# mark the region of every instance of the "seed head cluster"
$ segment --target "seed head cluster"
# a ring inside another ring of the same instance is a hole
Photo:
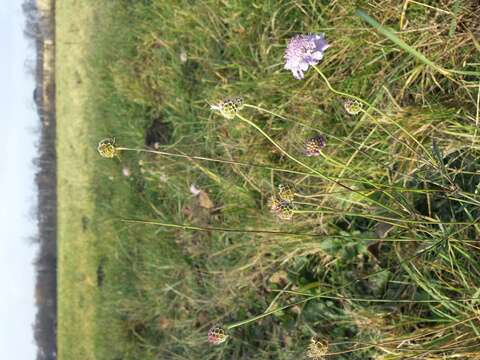
[[[116,147],[115,146],[115,139],[113,138],[107,138],[102,140],[101,140],[98,145],[97,150],[102,157],[107,158],[112,158],[118,155],[118,151]]]
[[[279,185],[278,193],[270,198],[270,208],[271,212],[277,216],[281,220],[290,220],[293,218],[295,207],[293,202],[295,194],[293,190],[289,186],[283,185]]]
[[[290,186],[281,184],[278,187],[278,196],[281,200],[289,202],[293,202],[295,194],[293,189]]]
[[[309,139],[305,144],[304,155],[310,157],[319,156],[321,152],[321,151],[326,145],[326,140],[324,136],[319,134]]]
[[[271,212],[275,214],[280,220],[291,220],[293,217],[294,211],[294,207],[293,203],[273,197],[271,199]]]
[[[351,115],[356,115],[361,112],[362,108],[362,104],[357,100],[353,99],[349,99],[344,102],[344,107],[346,112]]]
[[[244,106],[244,100],[242,96],[233,97],[227,98],[221,101],[217,104],[211,105],[211,109],[219,111],[221,115],[228,119],[234,119],[237,114]]]
[[[224,329],[220,327],[216,326],[211,328],[208,332],[208,342],[214,345],[218,345],[226,341],[228,337],[226,334]]]

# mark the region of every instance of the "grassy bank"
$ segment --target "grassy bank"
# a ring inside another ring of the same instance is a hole
[[[57,139],[59,216],[58,235],[59,239],[58,288],[59,309],[58,338],[58,357],[68,359],[114,359],[129,353],[130,343],[123,337],[132,330],[121,314],[118,302],[124,298],[123,292],[133,297],[138,296],[134,287],[136,276],[134,269],[139,249],[159,258],[165,267],[176,259],[168,246],[163,246],[154,230],[135,228],[122,224],[121,220],[133,214],[140,217],[153,216],[153,212],[145,198],[144,187],[136,158],[122,157],[121,161],[111,163],[99,157],[96,148],[99,140],[113,132],[124,140],[142,142],[144,128],[150,121],[143,108],[124,100],[113,92],[109,63],[120,54],[118,48],[124,45],[125,38],[117,39],[118,35],[129,36],[124,26],[129,17],[121,12],[123,8],[91,1],[80,2],[66,1],[57,3],[57,107],[58,135]],[[122,175],[123,168],[131,163],[132,175],[127,178]],[[122,122],[118,121],[126,112],[129,116]],[[122,56],[130,56],[127,47]],[[163,277],[159,273],[157,281]],[[112,341],[118,341],[113,347]]]
[[[478,305],[480,278],[478,239],[479,203],[478,76],[457,71],[478,71],[479,51],[473,27],[477,20],[474,4],[449,1],[441,8],[412,3],[405,7],[382,2],[356,4],[382,23],[402,31],[395,36],[422,53],[428,60],[372,27],[355,14],[354,2],[245,2],[95,1],[57,3],[57,102],[59,174],[59,357],[73,359],[289,359],[307,354],[308,345],[334,359],[474,358],[480,356]],[[331,45],[317,69],[309,69],[304,80],[297,81],[282,67],[286,43],[295,33],[324,32]],[[243,95],[246,103],[234,119],[225,119],[209,108],[221,98]],[[228,341],[214,347],[205,340],[208,329],[218,323],[230,329]],[[304,156],[304,141],[321,133],[328,143],[317,158]],[[120,153],[113,159],[102,158],[94,151],[99,140],[113,136]],[[279,185],[289,186],[294,197],[282,211],[271,212],[271,197],[286,197]],[[352,95],[364,100],[363,108],[356,114],[345,112],[344,103]]]

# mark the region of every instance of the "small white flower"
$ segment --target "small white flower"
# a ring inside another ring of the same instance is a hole
[[[182,63],[186,63],[188,59],[186,51],[183,49],[182,48],[180,55],[180,60]]]
[[[168,181],[168,176],[164,174],[163,173],[160,177],[160,181],[164,183],[167,183]]]
[[[194,196],[198,196],[201,192],[201,190],[197,188],[193,183],[190,187],[190,191]]]

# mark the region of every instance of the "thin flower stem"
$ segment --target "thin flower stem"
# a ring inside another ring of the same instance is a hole
[[[320,210],[295,210],[295,213],[325,213],[340,214],[349,216],[353,216],[369,218],[374,220],[378,220],[384,222],[389,222],[390,224],[400,226],[397,222],[400,222],[410,224],[416,224],[439,225],[466,225],[471,226],[479,223],[475,221],[471,222],[451,222],[429,221],[414,220],[402,218],[394,218],[382,216],[366,214],[347,212],[340,213],[338,209],[322,209]]]
[[[263,112],[267,113],[271,115],[279,118],[283,120],[291,121],[313,130],[322,132],[321,130],[316,128],[297,120],[293,120],[282,115],[276,113],[264,108],[255,105],[249,104],[245,104],[244,106]],[[385,184],[375,183],[368,181],[368,183],[377,188],[381,188],[381,192],[385,192],[384,188],[385,189],[401,191],[410,191],[403,188],[389,186],[385,186]],[[363,150],[354,146],[353,145],[338,138],[334,137],[336,139],[341,142],[345,143],[357,151],[361,152],[361,153],[382,166],[386,166],[380,163]],[[416,190],[412,189],[411,192],[448,192],[448,189],[442,190]],[[414,176],[396,171],[394,171],[398,174],[412,179],[413,180],[417,180]],[[458,193],[467,197],[467,195],[476,195],[476,194],[465,192],[460,192]],[[360,181],[353,179],[345,179],[350,181],[360,183],[364,183],[364,181]],[[345,93],[344,95],[363,101],[362,99],[353,96]],[[378,111],[381,111],[368,104],[370,103],[364,102],[369,106]],[[401,157],[403,159],[409,160],[413,160],[413,159]],[[423,165],[427,165],[431,163],[428,162],[424,162]],[[468,197],[470,200],[475,201],[473,198]],[[437,186],[441,185],[434,183],[432,183]],[[330,85],[327,79],[327,85]],[[412,151],[416,151],[413,148]],[[370,117],[372,116],[367,113]],[[332,90],[337,91],[332,88]]]
[[[264,112],[281,119],[299,124],[306,128],[320,132],[338,141],[347,145],[380,165],[385,167],[386,165],[381,163],[376,159],[370,156],[367,152],[360,148],[354,146],[353,144],[362,146],[364,144],[356,142],[352,140],[346,141],[331,134],[321,129],[319,129],[303,122],[298,120],[294,117],[288,118],[282,115],[276,113],[264,108],[254,105],[250,104],[246,104],[243,106],[257,110],[261,112]],[[380,149],[374,148],[371,150],[386,154],[386,152]],[[399,155],[399,158],[406,160],[414,160],[404,156]],[[411,175],[400,173],[398,172],[401,176],[412,177]],[[425,162],[424,165],[430,164],[429,162]],[[401,142],[400,140],[397,141]],[[409,145],[405,144],[407,146]]]
[[[261,314],[251,318],[238,322],[231,324],[226,328],[229,329],[247,324],[265,317],[270,315],[278,311],[281,311],[290,307],[297,305],[303,304],[320,297],[334,292],[347,287],[356,283],[360,281],[365,280],[380,273],[385,271],[387,269],[381,269],[358,279],[353,280],[343,285],[336,288],[314,296],[309,297],[301,301],[290,304],[284,306],[266,313]],[[430,246],[407,258],[400,261],[399,266],[406,263],[416,258],[422,254],[436,247],[445,240],[444,239],[440,239]]]
[[[362,154],[367,157],[371,160],[383,167],[388,168],[385,164],[383,164],[376,159],[370,156],[367,152],[360,148],[355,147],[351,143],[327,133],[321,130],[311,126],[301,121],[296,120],[298,119],[293,120],[284,116],[258,106],[250,104],[245,104],[244,106],[263,112],[267,113],[278,118],[296,123],[313,130],[321,132],[325,134],[330,137],[332,137],[340,142],[344,143]],[[401,172],[397,170],[392,170],[397,174],[409,178],[413,180],[417,180],[414,176],[407,174]],[[407,144],[402,142],[401,140],[397,139],[397,141],[403,144],[410,149],[417,155],[422,156],[416,150],[412,148]],[[385,188],[385,184],[374,183],[367,181],[371,185],[378,188]],[[431,163],[426,160],[422,159],[422,165],[431,165]],[[353,95],[342,93],[346,96],[363,101],[362,99],[354,97]],[[413,159],[400,156],[398,157],[405,160],[415,160]],[[384,151],[375,148],[371,150],[378,151],[384,154]],[[363,183],[366,181],[361,181],[350,179],[352,181]],[[365,102],[367,104],[373,108],[380,112],[380,110]],[[386,195],[388,196],[398,203],[397,199],[393,198],[387,194]],[[369,117],[373,119],[371,115],[365,112]],[[391,189],[394,187],[388,186],[387,189]],[[325,157],[323,151],[321,155]],[[336,161],[330,158],[329,158],[331,161]],[[435,190],[441,192],[443,190]],[[389,133],[392,137],[396,138],[395,137]],[[364,144],[358,144],[362,146]],[[337,91],[332,88],[332,90]],[[384,130],[388,133],[386,129]],[[329,83],[326,84],[330,85]]]
[[[249,163],[232,160],[188,155],[155,150],[136,148],[121,147],[117,147],[116,150],[119,151],[131,151],[141,153],[148,153],[165,156],[183,158],[191,160],[209,161],[212,162],[236,165],[259,168],[281,172],[289,173],[308,176],[316,177],[320,178],[325,179],[325,176],[317,173],[311,172],[306,172],[294,170],[279,168],[273,166],[254,163]],[[342,179],[344,180],[351,181],[357,183],[363,184],[364,182],[360,180],[353,179],[347,178]],[[385,184],[375,183],[368,183],[378,188],[379,187],[386,187]],[[399,191],[403,188],[398,188]],[[385,190],[379,189],[381,191]],[[351,191],[350,189],[347,190]]]
[[[196,156],[175,153],[171,153],[163,151],[135,148],[121,147],[117,147],[116,150],[121,151],[128,151],[148,153],[172,157],[177,157],[192,160],[208,161],[212,162],[228,164],[244,166],[262,168],[269,170],[274,170],[274,171],[291,173],[310,176],[319,177],[317,174],[309,173],[293,170],[279,168],[268,165],[253,163],[240,162],[240,161],[224,159]]]
[[[389,303],[387,302],[406,303],[438,303],[460,301],[469,301],[476,300],[480,299],[480,298],[476,298],[455,300],[419,300],[415,301],[405,300],[393,300],[379,299],[375,300],[361,299],[352,299],[330,296],[322,294],[317,294],[319,295],[310,296],[300,301],[285,305],[276,309],[271,310],[258,315],[251,318],[230,324],[225,326],[225,329],[230,330],[237,327],[245,325],[252,322],[256,321],[280,311],[308,302],[311,300],[323,298],[334,299],[348,300],[357,301],[378,302],[382,302]],[[284,293],[295,293],[297,292],[286,290],[285,289]]]
[[[369,119],[376,123],[379,127],[393,139],[399,143],[403,145],[419,156],[421,158],[423,157],[421,153],[420,153],[414,148],[409,144],[403,141],[397,137],[386,128],[374,117],[367,111],[361,108],[361,112],[366,115]],[[429,153],[426,149],[426,148],[422,146],[420,142],[419,142],[411,135],[400,125],[396,122],[393,121],[394,124],[401,129],[401,131],[405,133],[419,145],[420,145],[425,152],[429,155]],[[423,164],[432,165],[426,160],[424,159],[422,160],[426,162]]]
[[[141,153],[148,153],[172,157],[184,158],[191,160],[197,160],[236,165],[260,168],[281,172],[310,176],[324,179],[324,177],[319,175],[316,173],[309,173],[301,171],[279,168],[273,166],[254,163],[249,163],[233,160],[188,155],[155,150],[136,148],[120,147],[116,147],[116,150],[121,151],[129,151]],[[386,186],[385,184],[369,182],[369,184],[384,192],[386,188],[393,191],[424,192],[446,192],[446,190],[424,190],[406,189],[398,187]],[[364,181],[348,178],[337,178],[337,180],[344,180],[362,184],[364,183]]]
[[[402,357],[403,360],[414,360],[418,359],[423,358],[422,355],[426,355],[432,352],[438,351],[443,352],[449,350],[463,350],[469,348],[474,348],[479,346],[475,343],[474,345],[462,346],[443,347],[438,349],[424,348],[413,348],[403,349],[396,346],[392,349],[403,352]],[[378,343],[371,343],[358,341],[352,342],[331,343],[330,346],[349,344],[362,345],[358,347],[341,351],[325,353],[324,356],[332,356],[355,352],[357,351],[364,350],[376,347],[380,347],[383,351],[388,345],[400,344],[411,339],[402,339],[400,340],[391,340]],[[478,338],[476,335],[475,337],[464,339],[457,342],[457,343],[467,342],[473,340],[477,340]],[[423,352],[423,353],[410,356],[406,357],[405,352]]]
[[[379,163],[376,159],[371,157],[368,153],[359,148],[356,147],[351,143],[326,132],[323,130],[317,128],[298,120],[294,118],[288,118],[284,116],[261,107],[254,105],[250,104],[246,104],[243,106],[254,109],[261,112],[267,113],[278,118],[298,124],[304,127],[321,133],[338,141],[347,145],[353,149],[361,153],[369,158],[369,159],[378,163],[382,166],[386,165]],[[333,162],[337,162],[335,159],[328,157],[322,152],[322,156],[328,160]],[[344,166],[344,165],[338,162],[339,165]],[[351,141],[356,145],[357,143]]]
[[[322,78],[325,82],[328,88],[333,92],[338,95],[345,97],[354,99],[366,105],[373,110],[382,116],[389,119],[390,117],[382,111],[368,102],[361,98],[344,92],[339,91],[332,87],[326,76],[323,73],[317,66],[312,66],[316,71]],[[392,123],[396,126],[411,139],[420,146],[430,159],[431,161],[431,165],[434,166],[435,160],[423,145],[412,135],[399,124],[393,120]],[[409,145],[405,144],[409,148],[417,154],[416,150],[412,149]]]
[[[243,105],[245,106],[266,113],[284,120],[292,121],[299,124],[303,126],[314,130],[321,131],[304,123],[300,121],[291,119],[266,109],[254,105],[248,104]],[[404,208],[404,204],[400,203],[396,198],[385,192],[386,191],[380,188],[385,186],[380,184],[375,184],[365,179],[360,182],[362,183],[366,182],[377,188],[403,208]],[[376,159],[372,158],[370,155],[360,148],[357,148],[346,142],[340,139],[336,138],[338,141],[345,143],[351,147],[357,152],[359,152],[366,156],[373,161],[384,167],[387,165],[381,163]],[[348,164],[341,163],[330,157],[323,152],[321,152],[321,156],[332,163],[339,166],[343,167],[341,174],[343,175],[344,170],[347,168]],[[414,179],[414,177],[410,175],[401,173],[398,171],[394,171],[399,174],[399,175]],[[414,152],[418,154],[416,151],[407,144],[403,144],[410,148]],[[384,129],[389,135],[394,136]],[[397,141],[403,143],[398,138]],[[429,164],[427,161],[425,164]],[[411,213],[408,209],[407,211]],[[386,188],[390,188],[390,186]],[[371,116],[370,114],[367,115]],[[363,144],[360,145],[363,146]]]
[[[269,316],[275,313],[289,308],[298,305],[305,303],[315,298],[316,297],[309,297],[309,298],[290,304],[282,306],[282,307],[271,310],[258,315],[251,318],[230,324],[226,325],[225,328],[226,330],[230,330],[234,328],[242,326]]]
[[[407,341],[412,341],[421,339],[434,334],[438,334],[446,330],[454,328],[460,325],[471,321],[479,317],[476,315],[460,321],[459,321],[447,326],[437,329],[433,331],[429,331],[412,337],[408,337],[392,340],[383,341],[383,342],[375,344],[376,346],[381,345],[393,343],[397,343]],[[341,342],[330,343],[334,346],[337,345],[356,344],[360,343],[357,341],[345,341]]]
[[[457,299],[429,300],[415,300],[393,299],[378,299],[356,298],[352,298],[337,296],[323,295],[319,295],[318,298],[320,299],[324,299],[341,300],[362,302],[381,303],[409,303],[407,304],[427,303],[427,304],[431,303],[456,302],[467,302],[471,301],[480,300],[480,297],[469,298]],[[272,289],[271,291],[275,292],[279,292],[293,295],[304,296],[312,297],[312,294],[297,291],[289,290],[280,290]]]
[[[362,193],[357,191],[330,177],[321,173],[315,169],[302,162],[291,155],[279,145],[266,133],[257,125],[251,121],[238,114],[237,113],[237,117],[241,120],[245,122],[257,130],[279,150],[286,156],[298,164],[307,169],[315,173],[325,180],[330,181],[343,188],[353,192],[385,209],[394,213],[400,216],[403,214],[395,210],[388,206],[381,203]]]
[[[122,222],[152,225],[170,228],[176,228],[186,230],[211,232],[212,231],[216,231],[238,233],[251,233],[264,234],[279,235],[305,237],[314,237],[334,239],[336,238],[341,239],[351,238],[352,239],[364,241],[400,242],[420,242],[419,238],[401,238],[399,239],[375,237],[370,238],[368,237],[363,237],[340,235],[329,235],[313,233],[300,233],[279,231],[259,230],[237,229],[231,228],[213,227],[197,226],[186,224],[165,223],[156,221],[129,219],[123,219]],[[450,242],[471,243],[476,243],[479,241],[466,239],[449,239]]]

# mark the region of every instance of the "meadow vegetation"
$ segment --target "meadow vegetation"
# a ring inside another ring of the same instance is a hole
[[[65,107],[59,115],[61,177],[73,187],[63,190],[64,205],[75,201],[74,187],[81,183],[88,203],[60,217],[59,355],[69,359],[289,359],[298,358],[355,359],[476,359],[480,357],[480,172],[479,150],[480,51],[479,6],[476,1],[262,1],[84,0],[85,23],[66,22],[77,2],[65,1],[57,10],[57,29],[71,27],[58,42],[57,63],[69,56],[72,71],[64,70],[63,79],[73,78],[76,68],[80,79],[56,92]],[[299,81],[283,68],[286,44],[295,34],[324,33],[330,45],[322,61]],[[232,96],[243,96],[245,103],[231,120],[223,117],[210,106]],[[290,221],[271,211],[271,197],[285,196],[292,197]],[[119,156],[107,160],[94,153],[99,140],[114,137]],[[319,156],[305,157],[305,141],[320,134],[327,141]],[[227,329],[228,340],[215,347],[207,342],[207,331],[217,324]],[[356,114],[348,114],[343,104],[353,97],[363,104]],[[69,88],[82,87],[81,96],[73,99]],[[74,46],[83,47],[78,56],[71,56]],[[69,229],[69,217],[82,219]],[[383,25],[367,22],[364,13]],[[74,29],[84,29],[78,38]]]

